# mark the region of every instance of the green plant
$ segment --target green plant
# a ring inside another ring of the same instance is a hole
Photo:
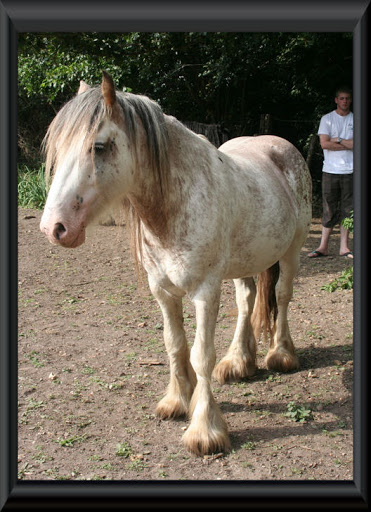
[[[252,441],[250,441],[243,443],[241,446],[241,448],[248,450],[255,450],[256,448],[256,443]]]
[[[321,289],[329,292],[333,292],[338,289],[353,289],[353,265],[343,271],[338,278],[327,284],[321,287]],[[353,233],[354,227],[353,212],[352,210],[348,218],[343,219],[342,224],[345,228],[349,230],[350,233]]]
[[[41,166],[36,172],[31,170],[26,166],[18,170],[18,202],[20,207],[42,209],[45,203],[47,194],[44,176],[44,166]]]
[[[38,352],[33,350],[28,356],[29,359],[33,365],[34,366],[37,368],[43,367],[44,365],[44,363],[39,360],[39,354]]]
[[[130,443],[124,442],[117,444],[117,445],[115,454],[118,456],[123,456],[121,457],[127,458],[132,454],[132,450],[129,444]]]
[[[289,403],[287,407],[288,411],[285,415],[295,422],[299,422],[303,423],[313,418],[312,413],[312,411],[304,406],[295,404],[293,401]]]
[[[80,436],[75,435],[70,438],[66,439],[58,439],[57,442],[60,446],[65,447],[73,447],[76,442],[81,443],[79,442],[85,441],[87,437],[86,435]]]
[[[321,290],[332,292],[336,291],[338,289],[353,289],[353,267],[349,267],[351,268],[346,269],[342,272],[338,278],[327,284],[322,286]]]
[[[350,233],[353,233],[354,228],[353,209],[350,213],[349,217],[343,219],[342,224],[343,225],[345,229],[349,230]]]

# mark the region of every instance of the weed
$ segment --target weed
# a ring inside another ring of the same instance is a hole
[[[252,441],[248,441],[248,442],[242,444],[241,447],[242,448],[248,450],[255,450],[256,448],[256,443]]]
[[[132,450],[129,444],[130,443],[124,442],[122,443],[117,444],[115,453],[117,456],[121,456],[125,458],[127,458],[132,454]]]
[[[90,375],[95,373],[95,370],[92,368],[88,366],[84,366],[83,370],[82,368],[82,373],[85,374],[89,375],[90,373]]]
[[[342,432],[338,431],[329,431],[325,428],[323,428],[321,432],[331,438],[336,438],[334,437],[342,436],[343,434]]]
[[[242,467],[245,468],[249,469],[253,471],[254,471],[254,469],[253,464],[250,463],[246,461],[244,462],[242,462]]]
[[[139,471],[143,471],[145,467],[147,467],[145,463],[141,460],[133,460],[133,461],[127,464],[126,467],[128,470]]]
[[[276,373],[278,374],[271,374],[267,377],[266,382],[281,382],[282,379],[280,374]]]
[[[101,461],[102,459],[102,457],[98,455],[91,455],[93,456],[89,457],[89,460],[92,461]]]
[[[292,468],[291,469],[291,474],[292,476],[297,475],[302,475],[304,470],[300,469],[294,467]]]
[[[31,398],[30,398],[28,402],[27,411],[34,410],[40,408],[45,407],[45,406],[42,400],[40,401],[36,401],[35,399]]]
[[[18,477],[19,479],[23,479],[25,475],[33,474],[32,473],[32,471],[33,465],[29,464],[30,463],[25,463],[23,467],[18,472]]]
[[[33,459],[38,461],[42,463],[44,463],[47,461],[52,461],[54,457],[48,456],[43,452],[43,447],[39,445],[35,447],[36,449],[36,453],[33,457]]]
[[[28,356],[29,359],[33,365],[34,366],[37,368],[44,367],[44,363],[42,363],[39,359],[39,353],[36,351],[32,351]]]
[[[110,463],[106,463],[102,465],[101,468],[104,469],[109,470],[113,470],[114,468],[114,466]]]
[[[288,411],[285,415],[295,422],[299,422],[303,423],[311,419],[313,419],[312,412],[310,409],[305,408],[305,406],[300,405],[296,405],[293,401],[289,403],[287,407]]]
[[[338,278],[327,284],[322,286],[321,289],[322,290],[330,292],[333,292],[338,289],[349,289],[349,290],[353,289],[353,267],[350,267],[342,272]]]
[[[84,441],[87,439],[87,435],[82,435],[84,436],[72,436],[71,438],[65,439],[59,439],[56,441],[60,446],[65,447],[73,447],[75,443],[79,443]]]

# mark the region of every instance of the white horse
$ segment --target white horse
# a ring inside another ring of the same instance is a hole
[[[190,451],[200,455],[230,449],[227,425],[211,391],[211,374],[222,383],[253,375],[256,368],[256,338],[264,327],[272,335],[265,363],[270,369],[288,371],[298,368],[298,361],[289,331],[287,312],[293,289],[293,281],[298,269],[300,250],[307,236],[311,220],[311,177],[302,155],[288,142],[275,136],[243,137],[228,141],[218,149],[186,128],[174,118],[164,114],[156,103],[145,97],[116,91],[111,77],[104,71],[101,87],[90,87],[82,82],[78,94],[61,109],[51,124],[46,137],[47,175],[54,174],[41,222],[40,227],[52,243],[71,248],[84,243],[86,226],[112,202],[121,201],[128,213],[136,259],[148,273],[150,289],[160,305],[164,320],[164,337],[170,363],[170,382],[165,397],[157,404],[156,413],[163,419],[188,414],[192,420],[182,439]],[[215,368],[214,332],[218,313],[221,285],[223,279],[234,279],[238,309],[237,329],[228,352]],[[183,323],[182,299],[187,293],[195,305],[197,326],[194,344],[189,354]],[[254,278],[258,275],[257,295]],[[254,309],[255,329],[251,317]]]

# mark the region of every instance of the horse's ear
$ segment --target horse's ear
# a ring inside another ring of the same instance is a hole
[[[82,80],[81,79],[80,84],[78,91],[78,95],[83,93],[87,91],[90,87],[87,83]]]
[[[115,88],[112,77],[105,71],[103,71],[102,90],[103,97],[105,102],[108,107],[112,107],[116,101],[116,95]]]

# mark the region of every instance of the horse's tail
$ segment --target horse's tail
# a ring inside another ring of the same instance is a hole
[[[261,332],[263,332],[265,342],[269,333],[272,340],[274,333],[274,326],[277,316],[277,305],[275,287],[278,280],[280,271],[279,262],[276,262],[274,265],[258,275],[257,284],[257,293],[252,316],[252,322],[254,334],[257,341],[260,336]]]

